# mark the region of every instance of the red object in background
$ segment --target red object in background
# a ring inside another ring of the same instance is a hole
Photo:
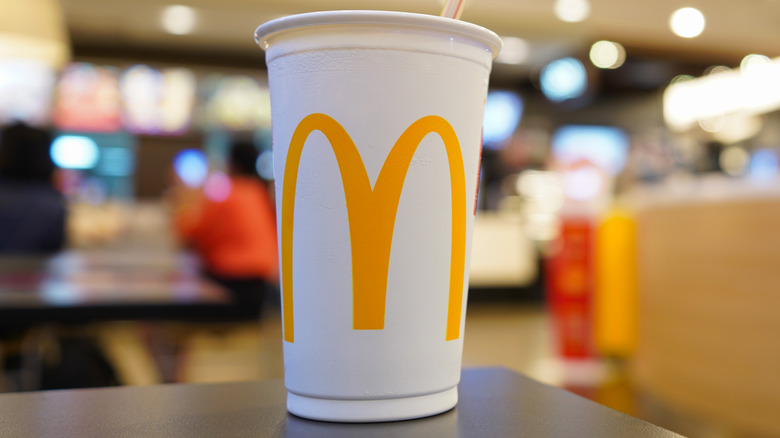
[[[548,258],[546,272],[547,298],[552,317],[554,341],[557,353],[564,359],[588,359],[594,356],[595,349],[593,343],[593,259],[594,227],[592,218],[583,217],[563,217],[561,228],[556,247],[557,251]]]

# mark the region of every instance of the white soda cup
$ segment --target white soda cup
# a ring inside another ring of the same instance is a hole
[[[502,43],[496,34],[476,25],[442,17],[396,12],[366,11],[330,11],[289,16],[263,24],[256,30],[255,39],[266,51],[272,110],[274,163],[281,271],[285,379],[288,411],[310,419],[357,422],[401,420],[437,414],[455,407],[460,374],[471,237],[478,185],[482,121],[491,64]]]

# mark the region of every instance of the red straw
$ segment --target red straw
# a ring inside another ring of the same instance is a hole
[[[440,16],[455,19],[460,19],[464,6],[466,0],[447,0],[442,10]]]

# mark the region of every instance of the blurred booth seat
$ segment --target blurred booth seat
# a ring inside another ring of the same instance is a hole
[[[780,268],[780,190],[776,187],[752,187],[745,183],[715,179],[711,181],[687,182],[687,187],[665,187],[644,199],[655,198],[638,209],[638,253],[639,275],[638,334],[632,373],[639,388],[679,413],[687,414],[747,436],[780,436],[780,350],[777,339],[780,328]]]

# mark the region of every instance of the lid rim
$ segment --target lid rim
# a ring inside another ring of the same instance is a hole
[[[470,37],[483,43],[491,49],[494,58],[503,46],[500,37],[492,31],[476,24],[444,17],[415,13],[391,11],[365,10],[339,10],[331,11],[311,12],[287,16],[275,19],[262,24],[257,28],[254,34],[255,42],[262,48],[267,43],[270,36],[281,31],[321,25],[362,24],[375,24],[398,25],[453,32]]]

